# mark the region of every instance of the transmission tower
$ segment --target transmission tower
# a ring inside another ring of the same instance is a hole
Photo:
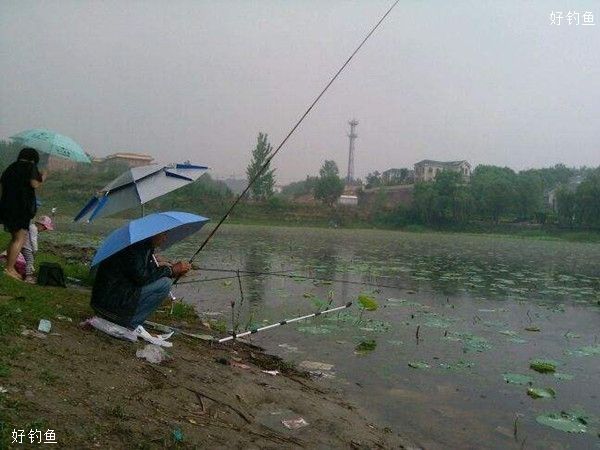
[[[355,139],[359,136],[355,133],[355,129],[359,122],[355,119],[353,119],[348,122],[350,126],[350,133],[348,134],[349,140],[349,147],[348,168],[346,182],[347,185],[350,185],[354,180],[354,145]]]

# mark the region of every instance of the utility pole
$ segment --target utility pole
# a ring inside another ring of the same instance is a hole
[[[350,185],[354,180],[354,141],[359,136],[355,133],[355,129],[359,122],[355,119],[351,119],[348,123],[350,126],[350,133],[348,134],[349,140],[349,149],[348,168],[346,181],[346,185]]]

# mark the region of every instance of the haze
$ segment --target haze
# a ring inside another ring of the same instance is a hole
[[[133,1],[15,1],[0,2],[0,139],[32,127],[47,127],[71,136],[92,154],[101,156],[120,151],[150,153],[163,163],[187,160],[212,166],[215,176],[243,175],[259,131],[267,132],[275,147],[333,74],[390,5],[392,0]],[[348,118],[358,118],[355,164],[356,176],[393,167],[410,167],[420,159],[467,160],[474,164],[506,165],[516,169],[547,166],[560,162],[570,165],[600,166],[600,6],[592,1],[549,3],[545,1],[402,1],[339,78],[275,160],[278,184],[316,174],[324,159],[334,159],[346,174]],[[596,26],[550,25],[550,11],[558,9],[594,12]]]

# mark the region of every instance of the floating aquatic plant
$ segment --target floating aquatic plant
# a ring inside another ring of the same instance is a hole
[[[415,369],[426,369],[430,368],[430,365],[424,362],[418,361],[414,362],[408,362],[408,366]]]
[[[554,390],[550,388],[535,388],[531,387],[527,389],[527,395],[535,399],[545,398],[546,399],[555,398],[556,394]]]
[[[595,344],[597,345],[591,345],[582,347],[578,349],[572,350],[568,350],[565,352],[569,355],[580,356],[589,356],[600,355],[600,344]]]
[[[375,340],[371,339],[369,340],[365,340],[360,342],[355,348],[355,352],[359,354],[364,354],[375,350],[377,346],[377,344]]]
[[[449,333],[443,338],[452,341],[459,341],[463,342],[463,353],[476,352],[482,352],[486,350],[491,349],[492,347],[488,340],[485,338],[468,333]]]
[[[573,375],[565,373],[556,372],[552,375],[556,378],[560,380],[571,380],[575,377]]]
[[[363,293],[358,296],[358,301],[360,309],[360,314],[358,319],[357,324],[362,322],[362,318],[364,311],[374,311],[378,309],[378,304],[376,300],[372,297],[368,295]]]
[[[378,309],[378,304],[376,300],[372,297],[368,295],[364,294],[360,294],[358,297],[358,301],[361,308],[367,311],[374,311]]]
[[[586,418],[576,414],[563,411],[559,413],[548,413],[540,415],[536,419],[537,422],[543,425],[549,426],[558,430],[571,433],[583,433],[587,432],[587,422]]]
[[[545,360],[539,359],[530,361],[530,368],[540,373],[552,373],[556,371],[557,362],[550,360]]]

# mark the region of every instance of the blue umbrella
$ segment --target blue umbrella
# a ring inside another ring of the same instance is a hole
[[[39,151],[50,155],[72,160],[77,162],[90,163],[92,162],[80,145],[70,138],[53,131],[45,129],[30,129],[10,137],[24,147],[31,147]]]
[[[94,267],[104,260],[131,245],[156,235],[163,232],[167,232],[167,239],[165,243],[161,248],[164,249],[200,230],[209,219],[205,217],[183,212],[172,211],[168,212],[155,213],[139,219],[133,220],[124,226],[113,231],[104,241],[97,251],[90,266]]]

